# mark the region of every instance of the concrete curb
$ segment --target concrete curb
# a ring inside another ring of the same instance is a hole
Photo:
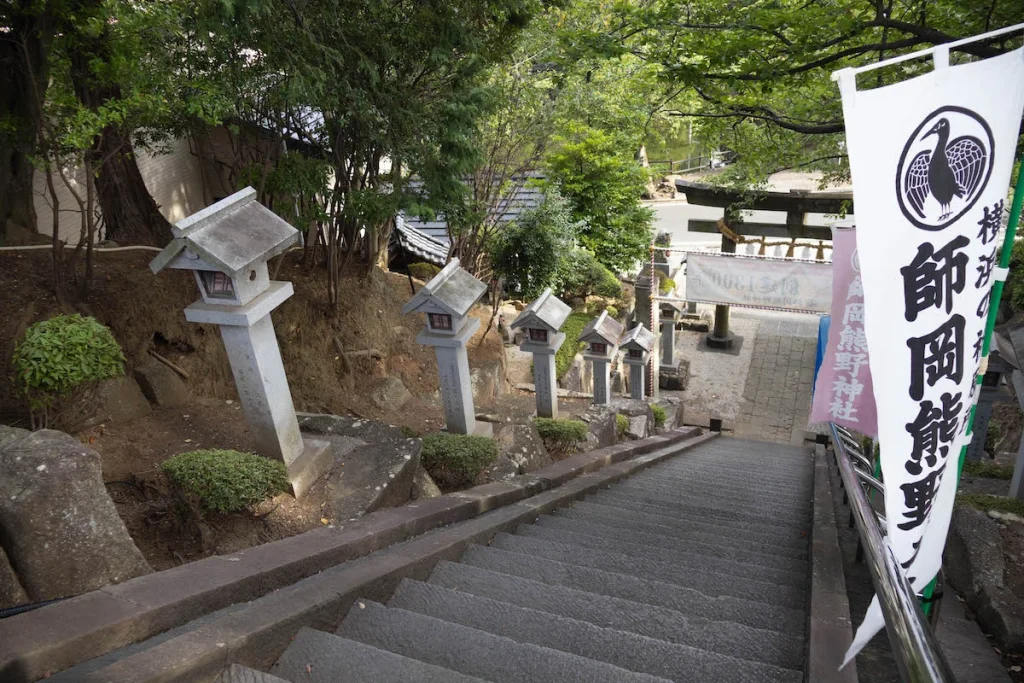
[[[658,436],[575,455],[527,475],[368,514],[356,521],[335,527],[326,527],[224,556],[216,556],[144,576],[0,621],[0,681],[32,681],[158,634],[235,603],[249,601],[347,561],[359,558],[440,526],[454,524],[541,493],[579,477],[693,437],[695,430],[681,429]]]
[[[150,648],[144,643],[119,657],[115,652],[103,666],[69,673],[77,683],[128,681],[135,683],[159,683],[212,681],[227,665],[235,663],[267,671],[302,625],[332,632],[358,598],[386,602],[403,577],[425,580],[439,560],[456,560],[470,543],[485,544],[500,531],[509,531],[603,487],[717,436],[709,433],[681,441],[662,441],[659,450],[577,477],[559,488],[541,493],[443,529],[438,529],[359,559],[329,569],[201,623],[182,629],[173,637],[157,639]]]
[[[858,683],[858,678],[855,660],[841,671],[837,671],[853,638],[852,626],[842,557],[838,537],[832,495],[830,471],[825,447],[819,444],[815,446],[814,493],[814,513],[810,553],[811,569],[810,608],[808,621],[807,658],[805,680],[809,683]]]

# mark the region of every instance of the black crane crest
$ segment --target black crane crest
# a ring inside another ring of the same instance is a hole
[[[991,174],[994,140],[989,124],[975,112],[959,106],[945,106],[934,111],[921,122],[908,139],[901,155],[896,175],[897,198],[902,212],[911,223],[924,230],[937,231],[951,225],[973,206],[983,192]]]

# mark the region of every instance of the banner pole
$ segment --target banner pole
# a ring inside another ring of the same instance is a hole
[[[1007,268],[1010,262],[1014,242],[1024,200],[1024,158],[1018,162],[1018,176],[1015,187],[1005,239],[1000,252],[999,267]],[[987,363],[998,310],[1004,289],[1004,280],[997,280],[993,283],[982,349],[982,368],[987,367]],[[937,575],[926,587],[922,594],[924,601],[923,612],[930,617],[933,604],[932,599],[937,579]],[[964,445],[959,455],[956,490],[958,490],[968,447]],[[976,412],[976,403],[969,413],[967,436],[973,435],[973,424]],[[975,379],[978,393],[982,390],[983,374],[979,373]]]

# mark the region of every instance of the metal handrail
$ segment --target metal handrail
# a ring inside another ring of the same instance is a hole
[[[922,610],[917,596],[901,569],[897,560],[886,542],[875,520],[876,515],[860,485],[860,478],[850,459],[840,434],[835,425],[830,423],[830,428],[837,451],[836,461],[848,495],[850,507],[864,548],[865,558],[880,605],[895,660],[902,680],[907,683],[955,683],[955,679]]]

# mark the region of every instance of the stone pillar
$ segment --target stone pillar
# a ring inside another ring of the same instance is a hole
[[[716,305],[714,323],[712,332],[707,335],[706,340],[707,345],[712,348],[727,349],[732,347],[734,339],[729,330],[729,323],[730,307],[726,305]],[[721,250],[724,253],[735,253],[736,244],[723,234]],[[727,217],[727,224],[731,224]]]
[[[660,327],[661,335],[661,354],[660,363],[662,366],[675,367],[676,363],[674,352],[675,342],[675,321],[671,319],[662,320]]]
[[[630,395],[631,399],[641,400],[645,400],[645,366],[637,363],[630,363]]]
[[[557,347],[548,351],[537,351],[533,353],[533,362],[537,416],[544,418],[558,418],[558,402],[555,352],[557,351]]]
[[[220,325],[221,333],[239,395],[244,416],[251,433],[254,446],[259,453],[281,460],[288,466],[301,454],[303,447],[298,424],[276,337],[270,317],[266,315],[251,326]]]
[[[1021,485],[1024,480],[1024,437],[1023,435],[1018,450],[1008,496],[1024,500],[1024,486]]]
[[[480,326],[479,319],[471,319],[456,335],[451,336],[432,333],[429,329],[424,329],[416,338],[417,343],[434,346],[438,367],[440,390],[448,432],[452,433],[471,434],[477,431],[467,347],[468,342]]]
[[[606,360],[592,360],[594,377],[593,384],[594,388],[593,393],[593,401],[594,405],[607,405],[610,401],[610,373],[609,362]]]
[[[972,439],[967,449],[966,460],[978,462],[985,457],[984,447],[989,425],[994,407],[994,402],[990,396],[986,396],[987,392],[985,387],[979,387],[977,391],[981,392],[972,425]]]
[[[656,318],[658,317],[657,306],[653,312],[655,320],[652,320],[652,295],[656,292],[657,282],[654,277],[647,275],[642,275],[637,278],[635,286],[635,298],[636,322],[643,325],[647,330],[657,330]],[[653,375],[653,368],[648,366],[646,373],[647,386],[656,386],[656,379]],[[644,273],[649,267],[640,271]]]

